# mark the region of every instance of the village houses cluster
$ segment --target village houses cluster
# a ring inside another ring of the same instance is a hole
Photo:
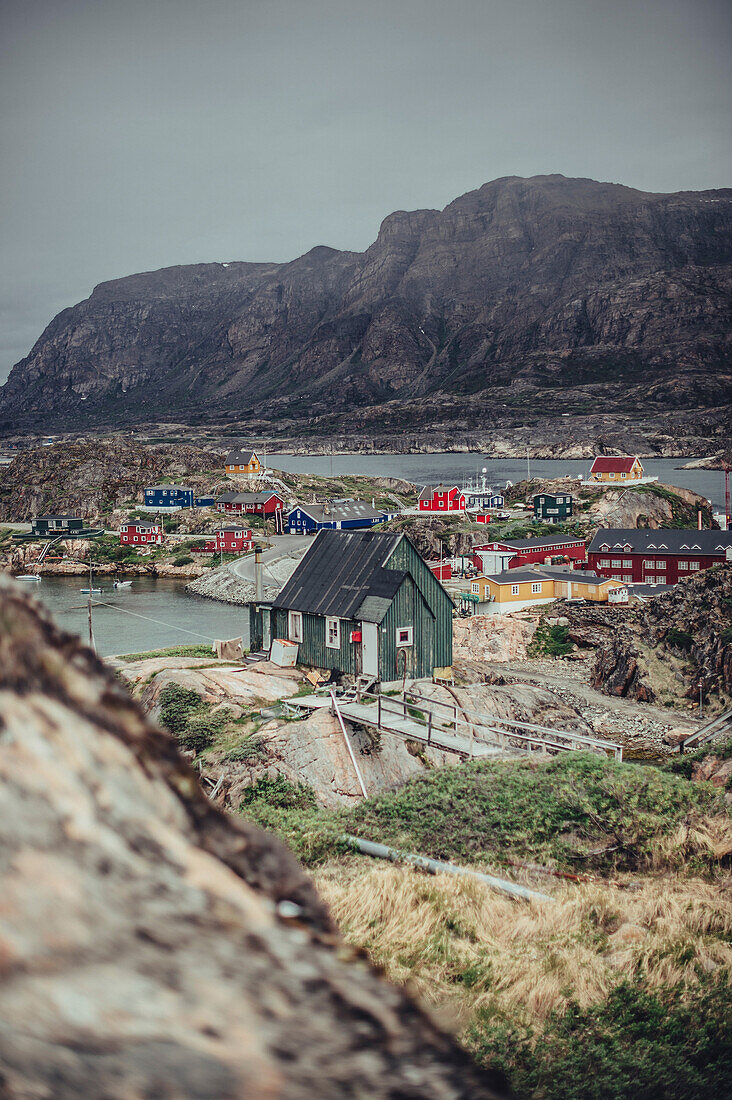
[[[508,613],[560,599],[618,603],[659,593],[698,571],[732,559],[732,534],[728,531],[692,529],[599,529],[589,542],[579,535],[556,533],[539,537],[475,538],[470,555],[425,562],[406,535],[372,530],[401,514],[430,517],[462,514],[485,526],[507,517],[505,495],[478,478],[461,486],[446,484],[423,486],[414,509],[385,509],[363,500],[287,501],[284,484],[266,470],[255,451],[231,450],[223,463],[227,477],[246,484],[221,493],[199,494],[190,486],[165,483],[146,487],[141,511],[150,518],[130,518],[119,527],[121,545],[158,548],[165,540],[165,516],[185,509],[212,508],[226,520],[190,548],[193,553],[242,555],[255,549],[253,529],[235,520],[259,516],[272,533],[318,536],[275,601],[250,605],[252,641],[266,649],[276,637],[300,647],[301,660],[319,667],[391,679],[398,670],[415,677],[433,674],[451,663],[450,621],[454,614]],[[648,480],[637,456],[603,456],[594,460],[585,486],[639,485]],[[574,501],[570,492],[534,494],[531,520],[558,528],[574,516]],[[81,518],[68,515],[40,516],[33,523],[33,535],[51,540],[88,534]]]

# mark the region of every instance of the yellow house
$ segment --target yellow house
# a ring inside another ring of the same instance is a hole
[[[494,576],[479,576],[470,580],[470,593],[482,603],[487,603],[489,613],[506,613],[534,605],[548,603],[558,599],[582,599],[606,603],[610,589],[623,587],[621,582],[607,578],[601,578],[592,572],[549,567],[524,568],[510,569]]]
[[[601,456],[594,459],[590,472],[590,480],[605,483],[616,483],[640,481],[644,475],[643,466],[637,456]]]
[[[249,479],[255,479],[261,473],[262,467],[257,455],[254,451],[247,452],[236,450],[232,450],[227,455],[225,461],[225,468],[227,475],[238,477],[245,477]]]

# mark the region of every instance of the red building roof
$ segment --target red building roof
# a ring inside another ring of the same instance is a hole
[[[608,473],[613,472],[620,473],[624,472],[627,473],[631,472],[633,465],[637,460],[637,456],[603,456],[595,458],[590,473]]]

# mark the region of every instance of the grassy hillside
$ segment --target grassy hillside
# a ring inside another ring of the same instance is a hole
[[[318,811],[310,790],[269,779],[250,789],[241,813],[280,833],[312,870],[347,939],[368,952],[396,982],[408,983],[418,997],[430,1005],[479,1062],[504,1071],[517,1097],[538,1100],[663,1100],[693,1096],[712,1099],[732,1092],[732,1049],[729,1038],[732,917],[728,868],[732,845],[732,825],[721,791],[660,769],[608,762],[594,756],[571,754],[544,761],[487,761],[437,770],[346,811]],[[433,877],[350,854],[339,840],[344,831],[533,883],[553,897],[548,903],[519,903],[491,891],[479,882],[442,875]],[[534,872],[534,864],[580,875],[579,883]]]

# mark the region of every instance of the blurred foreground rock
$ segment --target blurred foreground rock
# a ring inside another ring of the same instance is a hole
[[[0,581],[0,1090],[3,1098],[255,1098],[477,1098],[495,1096],[485,1078],[401,991],[385,983],[363,959],[340,943],[323,904],[297,863],[275,839],[211,806],[169,737],[149,724],[123,687],[79,640],[63,632],[11,582]]]

